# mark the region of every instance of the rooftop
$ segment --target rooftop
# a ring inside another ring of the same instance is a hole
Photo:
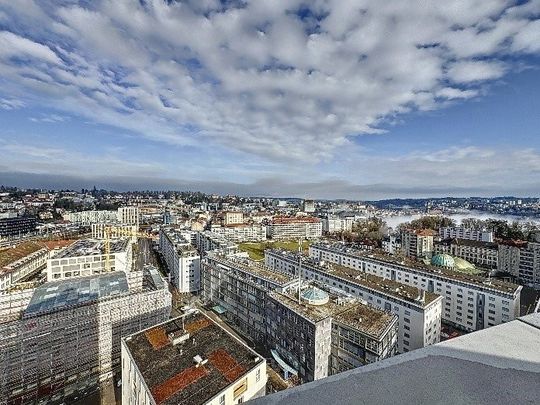
[[[303,256],[302,266],[308,265],[319,269],[326,273],[339,277],[357,284],[409,302],[423,305],[427,305],[441,296],[433,293],[425,292],[425,299],[422,304],[418,299],[423,295],[422,290],[417,288],[377,276],[373,275],[343,266],[327,262],[322,264],[315,260],[308,257]],[[298,258],[297,253],[274,249],[273,251],[283,256],[288,257],[298,263]]]
[[[403,354],[326,378],[254,400],[253,405],[265,405],[291,403],[299,405],[328,404],[338,405],[369,404],[392,405],[397,403],[418,404],[522,404],[538,402],[538,382],[540,378],[540,353],[537,349],[540,345],[540,314],[536,313],[511,322],[472,333],[434,345]]]
[[[71,257],[94,255],[100,255],[105,253],[105,241],[92,239],[81,239],[69,246],[54,257],[55,259]],[[110,251],[112,254],[125,251],[130,243],[128,238],[111,240],[110,245]]]
[[[133,335],[125,339],[125,343],[157,405],[183,403],[194,405],[205,403],[249,371],[263,362],[263,358],[228,333],[209,318],[199,313],[195,313],[170,320],[164,323]],[[194,360],[196,356],[208,361],[197,366]]]
[[[125,272],[117,271],[116,272],[104,273],[96,275],[50,282],[45,283],[36,288],[28,306],[24,312],[24,316],[27,317],[47,312],[58,310],[68,306],[76,306],[83,305],[116,295],[129,292],[129,291]]]
[[[319,223],[320,219],[319,218],[311,217],[281,217],[277,216],[272,219],[272,224],[283,224],[304,223]]]
[[[18,245],[0,250],[0,272],[2,272],[2,268],[42,249],[46,248],[46,246],[38,242],[30,241],[28,242],[24,242]]]
[[[455,280],[473,284],[486,289],[492,289],[507,293],[514,294],[521,286],[511,283],[495,279],[488,280],[484,277],[477,275],[469,274],[445,268],[438,267],[426,264],[420,261],[416,261],[406,257],[393,256],[381,251],[373,251],[367,252],[350,248],[345,245],[339,244],[329,244],[319,243],[311,246],[325,249],[336,250],[354,256],[367,259],[373,259],[395,265],[407,267],[418,271],[447,277]]]
[[[467,246],[481,248],[498,249],[498,244],[494,242],[490,242],[474,240],[469,239],[453,238],[448,238],[436,243],[448,245],[454,244],[457,245]]]
[[[263,265],[248,259],[233,257],[226,257],[222,255],[215,254],[211,256],[211,258],[221,263],[247,273],[267,280],[280,285],[285,285],[297,279],[296,277],[283,273],[275,271]]]
[[[330,317],[343,324],[367,334],[378,337],[397,319],[395,315],[386,312],[361,303],[359,300],[342,297],[332,294],[329,301],[325,304],[321,305],[312,305],[303,300],[298,301],[298,296],[292,292],[285,293],[271,292],[270,296],[301,315],[315,323]]]

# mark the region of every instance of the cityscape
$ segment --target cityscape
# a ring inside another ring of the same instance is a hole
[[[124,405],[423,404],[539,404],[540,393],[540,49],[540,1],[453,0],[442,3],[406,1],[98,0],[0,0],[0,405]]]

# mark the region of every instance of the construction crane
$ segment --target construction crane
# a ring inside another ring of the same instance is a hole
[[[110,225],[106,225],[104,228],[105,256],[105,271],[111,271],[111,239],[113,234],[115,238],[121,238],[126,237],[133,238],[137,237],[153,239],[154,237],[150,233],[138,231],[136,226],[132,226],[122,227]]]

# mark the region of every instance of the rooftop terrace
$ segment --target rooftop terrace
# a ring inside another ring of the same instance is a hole
[[[54,257],[55,259],[71,257],[105,254],[105,241],[92,239],[81,239],[69,246]],[[110,251],[112,254],[125,251],[130,243],[128,238],[111,240],[110,245]]]
[[[449,269],[433,266],[420,261],[416,261],[406,257],[393,256],[379,250],[367,252],[350,248],[344,245],[338,243],[334,244],[329,244],[319,243],[311,246],[318,247],[325,249],[334,250],[364,259],[372,259],[395,265],[407,267],[415,270],[429,274],[434,274],[458,281],[469,283],[484,288],[489,288],[503,292],[514,294],[520,286],[516,284],[511,283],[495,279],[488,280],[484,277],[465,273]]]
[[[125,343],[157,405],[187,404],[194,405],[203,404],[264,361],[263,358],[233,337],[207,317],[199,313],[195,313],[171,320],[126,338]],[[209,361],[197,367],[193,359],[197,356]]]
[[[2,272],[2,268],[6,266],[38,251],[47,247],[43,244],[38,242],[30,241],[28,242],[24,242],[14,247],[11,247],[0,250],[0,272]]]

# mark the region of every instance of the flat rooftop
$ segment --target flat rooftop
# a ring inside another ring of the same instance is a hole
[[[105,241],[92,239],[81,239],[72,244],[65,249],[54,256],[54,259],[83,256],[105,254]],[[111,254],[122,252],[126,250],[130,242],[128,238],[110,240],[110,250]]]
[[[270,296],[279,302],[315,323],[330,317],[343,324],[367,334],[378,338],[392,323],[396,322],[397,316],[364,304],[355,299],[342,300],[340,305],[337,301],[340,297],[330,294],[330,299],[326,304],[320,305],[312,305],[301,299],[299,304],[298,297],[295,292],[285,293],[271,292]]]
[[[94,302],[123,293],[127,293],[129,290],[125,273],[117,270],[116,272],[104,273],[96,275],[50,282],[45,283],[36,288],[28,306],[24,312],[23,317],[27,317],[47,312],[59,310],[69,306],[78,306]]]
[[[468,274],[440,267],[430,265],[404,257],[393,256],[379,250],[376,250],[367,252],[355,249],[339,244],[322,244],[318,243],[311,246],[330,250],[334,250],[354,256],[366,259],[373,259],[395,265],[406,267],[429,274],[434,274],[458,281],[470,283],[483,288],[492,289],[511,294],[515,293],[520,286],[516,284],[511,283],[495,279],[488,280],[484,277],[476,275]]]
[[[298,278],[285,273],[275,271],[268,267],[249,259],[226,257],[219,255],[213,255],[212,258],[221,263],[253,275],[284,286]]]
[[[315,260],[303,255],[302,265],[314,267],[327,274],[336,276],[360,286],[363,286],[396,298],[424,306],[429,304],[441,296],[430,292],[424,292],[425,300],[422,304],[418,299],[422,294],[422,290],[411,286],[354,269],[332,263],[326,262],[322,265]],[[298,258],[297,253],[281,250],[272,250],[281,255],[292,259],[298,264]]]
[[[173,319],[133,335],[124,340],[129,351],[156,403],[168,405],[186,404],[193,405],[203,404],[264,361],[262,357],[233,337],[209,318],[198,312]],[[194,359],[197,355],[208,362],[197,367]],[[181,340],[184,335],[185,340],[174,345],[172,341]]]
[[[28,242],[24,242],[15,246],[16,247],[10,247],[0,250],[0,272],[2,272],[2,268],[21,259],[47,247],[43,244],[38,242],[30,241]]]

